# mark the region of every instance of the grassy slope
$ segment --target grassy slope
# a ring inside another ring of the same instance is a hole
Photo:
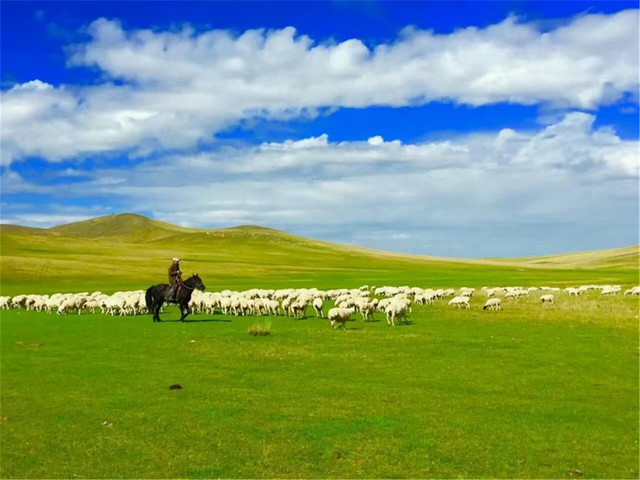
[[[618,252],[609,252],[582,264],[574,259],[564,263],[557,259],[542,267],[535,260],[509,261],[465,261],[388,253],[312,240],[261,227],[246,227],[209,231],[181,228],[135,215],[118,215],[37,231],[2,227],[0,231],[1,259],[0,270],[2,294],[33,293],[52,293],[58,291],[68,291],[136,289],[164,281],[169,259],[176,255],[183,259],[182,266],[186,273],[199,273],[211,289],[263,287],[315,286],[321,288],[344,286],[353,287],[365,284],[405,284],[439,286],[552,283],[558,285],[587,282],[638,284],[637,256],[628,255],[623,262],[612,262],[610,258],[619,258]]]
[[[499,260],[502,262],[516,262],[521,265],[529,266],[552,267],[557,266],[567,268],[626,268],[633,267],[638,268],[640,260],[639,245],[627,247],[594,251],[580,252],[565,254],[526,258],[507,260]]]

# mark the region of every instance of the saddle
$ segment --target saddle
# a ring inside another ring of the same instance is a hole
[[[176,281],[177,287],[174,295],[170,295],[173,288],[173,286],[172,285],[166,295],[165,300],[167,301],[171,301],[176,302],[181,291],[183,286],[183,282],[181,278],[179,276]]]

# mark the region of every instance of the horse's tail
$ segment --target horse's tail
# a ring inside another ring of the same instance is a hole
[[[153,293],[152,291],[154,287],[152,286],[146,290],[145,298],[147,310],[151,313],[153,313]]]

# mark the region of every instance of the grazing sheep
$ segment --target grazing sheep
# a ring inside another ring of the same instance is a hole
[[[10,307],[11,297],[7,296],[2,296],[4,297],[0,297],[0,309],[9,309]]]
[[[512,288],[514,289],[509,288],[504,296],[505,299],[510,298],[518,298],[523,296],[527,296],[529,293],[529,291],[518,287],[516,288]]]
[[[90,310],[92,314],[96,312],[95,311],[100,309],[100,305],[99,301],[93,298],[90,298],[84,306],[84,308]]]
[[[10,304],[12,308],[20,308],[24,307],[26,301],[27,295],[17,295],[10,300]]]
[[[424,304],[431,305],[433,305],[437,296],[435,291],[425,291],[423,294],[423,300]]]
[[[350,320],[350,316],[355,312],[355,308],[331,308],[328,312],[328,318],[330,321],[330,325],[334,328],[337,323],[342,323],[342,327],[345,328],[346,322]]]
[[[335,301],[334,310],[353,313],[360,312],[365,322],[372,320],[375,310],[385,313],[389,326],[402,321],[411,310],[412,303],[424,305],[434,304],[436,299],[451,296],[448,305],[469,309],[471,296],[477,291],[473,288],[463,287],[456,291],[452,288],[442,289],[402,286],[369,287],[365,285],[356,289],[335,289],[323,291],[315,288],[268,290],[255,288],[242,291],[225,290],[221,292],[193,293],[189,307],[196,313],[215,313],[217,307],[226,315],[279,315],[280,300],[286,314],[299,318],[305,315],[307,306],[312,306],[319,318],[324,318],[324,301]],[[146,311],[143,291],[123,291],[108,295],[97,291],[92,293],[57,293],[50,295],[19,295],[12,297],[0,297],[0,309],[19,308],[35,311],[56,312],[60,315],[70,313],[94,313],[100,309],[103,314],[118,315],[138,315]],[[558,287],[522,287],[518,286],[498,287],[483,286],[477,292],[486,295],[483,310],[501,310],[501,299],[527,296],[536,291],[541,291],[540,302],[554,304],[555,299],[551,292],[562,292]],[[563,289],[570,295],[578,295],[592,291],[600,292],[604,295],[614,295],[623,291],[619,285],[583,285]],[[341,323],[343,327],[350,317],[339,319],[335,312],[331,324],[334,328]],[[640,295],[640,286],[634,286],[624,291],[624,295]],[[374,291],[378,298],[371,296]]]
[[[576,287],[578,288],[570,287],[566,287],[564,291],[568,293],[572,296],[578,296],[586,292],[588,288],[584,287]]]
[[[472,297],[475,291],[475,289],[471,288],[463,287],[459,289],[458,296]]]
[[[491,298],[486,301],[486,302],[483,307],[483,310],[493,309],[494,310],[502,310],[501,304],[501,300],[498,298]]]
[[[336,306],[343,308],[346,308],[357,307],[357,303],[356,299],[350,297],[338,302],[336,302]]]
[[[351,300],[351,296],[348,294],[341,294],[336,297],[334,301],[335,305],[337,305],[348,300]]]
[[[290,310],[292,303],[292,299],[289,297],[287,297],[282,300],[281,308],[282,307],[285,316],[290,316]]]
[[[470,298],[465,296],[457,296],[453,298],[448,302],[448,305],[457,306],[455,307],[461,308],[464,306],[465,310],[470,308]]]
[[[385,311],[387,307],[391,302],[391,299],[389,298],[384,298],[386,299],[379,300],[376,309],[381,312],[385,312]]]
[[[75,308],[75,298],[66,298],[58,307],[57,314],[59,315],[64,314],[68,311]]]
[[[407,311],[411,311],[410,307],[411,303],[408,299],[401,298],[397,298],[392,300],[386,308],[385,311],[386,316],[388,325],[395,326],[395,322],[397,319],[399,323],[406,318]]]
[[[229,315],[232,305],[231,298],[229,297],[222,297],[220,301],[220,307],[224,315]]]
[[[373,319],[373,313],[376,309],[376,305],[363,299],[357,305],[360,312],[365,322]]]
[[[606,286],[601,290],[602,295],[613,295],[619,293],[621,290],[621,288],[616,286]]]
[[[314,309],[316,313],[316,316],[320,318],[324,318],[322,310],[323,306],[323,299],[319,297],[318,297],[313,300],[312,304]]]
[[[291,308],[292,311],[295,318],[303,318],[305,314],[307,306],[307,304],[306,299],[302,298],[303,299],[299,299],[292,303]]]
[[[551,294],[541,295],[540,299],[542,303],[554,303],[554,295]]]

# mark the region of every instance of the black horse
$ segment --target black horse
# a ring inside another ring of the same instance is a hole
[[[197,273],[183,282],[177,293],[177,301],[166,301],[166,294],[170,287],[170,284],[159,284],[148,288],[145,296],[147,308],[149,312],[153,314],[153,322],[160,322],[159,311],[165,301],[179,304],[181,315],[180,321],[184,322],[186,317],[192,312],[188,305],[195,288],[204,292],[205,286]]]

